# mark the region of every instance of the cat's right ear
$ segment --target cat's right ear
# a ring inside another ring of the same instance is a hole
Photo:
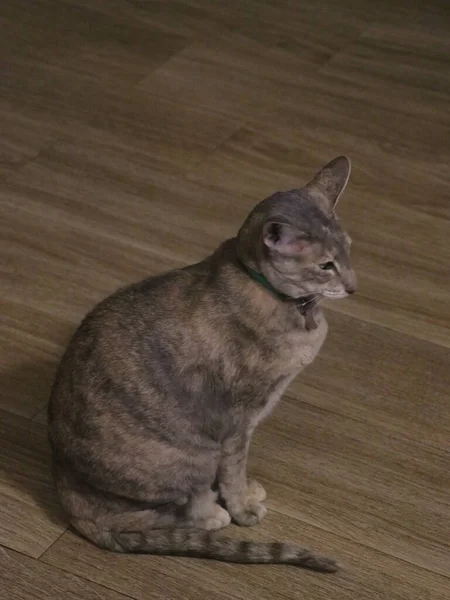
[[[263,242],[270,250],[275,251],[285,256],[290,257],[300,256],[304,255],[311,246],[310,242],[303,233],[297,230],[289,224],[277,222],[267,222],[263,228]]]

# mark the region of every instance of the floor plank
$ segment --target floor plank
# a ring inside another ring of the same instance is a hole
[[[450,450],[450,417],[448,409],[448,390],[450,385],[449,360],[449,350],[442,347],[340,314],[328,312],[329,335],[316,361],[295,380],[288,391],[288,395],[356,420],[375,425],[383,432],[402,438],[409,438],[446,451]]]
[[[183,97],[183,104],[202,107],[205,112],[216,112],[236,119],[240,121],[250,119],[285,95],[289,95],[294,81],[299,76],[316,70],[317,66],[326,62],[326,57],[315,59],[303,52],[295,54],[290,47],[268,45],[266,40],[259,42],[242,34],[234,33],[226,36],[215,35],[209,40],[193,43],[142,80],[137,86],[139,90],[147,90],[160,96],[162,101],[169,101],[175,97]]]
[[[0,598],[4,600],[16,599],[25,600],[43,600],[55,598],[83,598],[83,600],[124,600],[128,597],[65,572],[57,568],[51,567],[40,562],[12,551],[0,547],[0,577],[1,581]]]
[[[448,404],[450,328],[449,296],[450,138],[449,2],[437,0],[412,4],[407,0],[357,0],[294,2],[287,0],[175,0],[170,2],[107,0],[0,0],[2,75],[0,82],[0,315],[0,565],[3,576],[1,598],[95,597],[106,598],[240,598],[377,599],[447,599],[450,557],[448,532],[450,431]],[[353,160],[353,176],[338,211],[354,240],[354,262],[360,279],[358,294],[343,302],[326,303],[331,333],[317,361],[292,384],[280,407],[255,435],[250,467],[269,489],[269,517],[260,527],[249,530],[230,529],[230,535],[246,538],[293,539],[339,559],[345,568],[335,576],[325,577],[291,568],[238,566],[170,558],[115,556],[96,549],[68,531],[51,486],[46,428],[46,405],[57,362],[75,326],[95,303],[121,285],[203,258],[236,230],[255,203],[275,191],[300,186],[328,159],[346,152]]]
[[[4,179],[12,172],[26,164],[30,160],[36,157],[45,148],[55,141],[57,137],[50,128],[41,127],[40,124],[17,113],[14,113],[6,108],[0,106],[0,123],[2,134],[0,142],[0,180]]]
[[[431,123],[435,122],[444,124],[450,122],[445,107],[450,90],[450,75],[448,71],[447,59],[450,48],[446,27],[435,27],[431,30],[425,25],[402,25],[374,25],[349,47],[334,55],[321,71],[321,75],[334,77],[338,80],[352,85],[351,93],[358,97],[370,98],[371,103],[375,101],[380,108],[426,119]]]
[[[295,400],[285,400],[263,427],[256,433],[251,455],[251,464],[256,475],[267,487],[270,505],[278,511],[351,540],[435,572],[450,576],[450,543],[447,524],[449,509],[450,481],[447,474],[450,448],[438,449],[430,447],[425,440],[399,439],[371,424],[362,423]]]
[[[49,450],[46,427],[28,420],[2,411],[0,418],[0,544],[29,556],[37,558],[64,532],[67,526],[53,489],[50,472]]]
[[[93,5],[78,6],[74,3],[66,3],[55,0],[36,1],[19,0],[13,3],[2,3],[2,14],[5,24],[2,37],[2,58],[9,67],[10,73],[20,65],[28,65],[38,68],[44,65],[85,78],[93,83],[100,81],[105,84],[119,80],[131,86],[185,47],[188,41],[186,37],[169,33],[125,19],[120,15],[112,16],[94,9]]]
[[[239,123],[215,112],[207,113],[195,106],[188,106],[175,95],[168,99],[151,89],[139,90],[133,86],[186,45],[185,37],[126,20],[119,16],[109,16],[89,8],[48,0],[44,2],[32,3],[20,2],[1,8],[5,15],[2,42],[5,70],[1,88],[2,100],[14,117],[17,113],[60,136],[72,135],[81,131],[100,133],[109,131],[136,145],[141,144],[155,161],[164,161],[167,167],[182,170],[200,160],[238,128]]]
[[[101,551],[71,532],[66,533],[42,558],[45,563],[53,565],[141,600],[150,597],[152,592],[167,597],[182,597],[187,599],[211,597],[211,585],[217,598],[258,598],[263,600],[305,597],[321,600],[336,596],[346,600],[355,599],[368,600],[382,597],[405,600],[412,597],[425,597],[431,600],[444,600],[447,594],[448,578],[391,557],[271,510],[265,521],[259,527],[248,529],[232,527],[225,532],[236,538],[262,540],[284,539],[293,541],[336,557],[341,561],[342,570],[330,576],[323,576],[293,567],[273,566],[242,566],[190,559],[165,558],[146,556],[120,556]]]

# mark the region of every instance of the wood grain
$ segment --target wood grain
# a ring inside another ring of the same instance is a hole
[[[29,556],[37,558],[64,532],[67,526],[57,502],[51,480],[49,454],[46,426],[1,411],[0,421],[0,544]]]
[[[450,164],[450,5],[442,0],[421,3],[359,0],[292,2],[288,0],[177,0],[170,2],[107,0],[0,0],[2,76],[0,80],[0,381],[0,598],[46,599],[62,596],[118,600],[122,598],[325,599],[446,600],[450,580],[449,494],[450,424],[448,406],[450,343],[449,276]],[[119,556],[100,551],[67,530],[51,484],[46,427],[46,404],[57,363],[74,327],[96,302],[125,283],[199,260],[236,231],[253,204],[277,190],[299,187],[326,161],[344,152],[353,159],[353,176],[338,211],[352,237],[360,290],[350,300],[326,304],[331,333],[317,361],[290,387],[279,408],[256,434],[249,466],[269,491],[267,521],[251,531],[230,527],[229,534],[246,539],[290,539],[337,558],[344,568],[330,578],[292,568],[239,566],[176,558]]]
[[[55,598],[83,598],[83,600],[122,600],[128,597],[117,593],[100,585],[96,585],[84,579],[67,573],[59,569],[51,568],[40,562],[12,551],[0,547],[0,578],[1,582],[0,593],[0,600],[16,599],[25,600]]]
[[[429,447],[426,442],[395,438],[375,427],[303,403],[284,401],[272,417],[272,421],[257,433],[253,447],[251,464],[257,477],[263,479],[269,494],[269,506],[287,515],[352,540],[419,566],[450,576],[450,544],[447,521],[450,504],[449,500],[450,482],[447,474],[450,449],[440,450]]]
[[[268,540],[273,539],[288,539],[340,558],[342,569],[336,574],[320,578],[315,574],[301,569],[271,566],[263,567],[240,566],[209,561],[141,556],[120,556],[102,552],[71,532],[64,534],[42,558],[44,562],[79,575],[99,584],[105,585],[139,600],[156,597],[183,598],[187,600],[205,597],[230,598],[288,599],[302,597],[324,600],[330,597],[364,600],[380,598],[404,599],[412,597],[425,597],[431,600],[447,599],[448,578],[402,561],[306,523],[271,510],[264,523],[255,528],[250,529],[231,527],[226,533],[240,539]]]
[[[287,395],[353,419],[374,425],[387,435],[415,440],[448,452],[450,448],[450,415],[448,409],[448,391],[450,387],[449,352],[447,348],[398,333],[387,328],[377,327],[357,319],[329,312],[330,334],[319,356],[311,367],[293,382]]]
[[[19,168],[37,156],[41,151],[52,143],[56,138],[51,129],[40,126],[40,124],[18,113],[14,113],[5,107],[0,106],[0,120],[2,135],[0,141],[0,179],[3,179],[16,169]]]

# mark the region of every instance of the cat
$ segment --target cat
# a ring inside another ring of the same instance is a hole
[[[236,237],[223,242],[215,252],[200,263],[160,275],[123,288],[99,304],[81,323],[61,360],[49,402],[49,432],[57,493],[73,527],[96,545],[111,551],[190,556],[242,563],[290,563],[330,573],[338,568],[334,561],[290,543],[236,541],[213,533],[233,522],[243,526],[255,525],[264,517],[266,492],[260,484],[247,478],[246,465],[251,435],[260,421],[268,416],[293,378],[315,358],[326,337],[327,325],[319,303],[320,298],[343,298],[355,291],[356,281],[349,257],[350,243],[333,210],[350,176],[350,160],[343,156],[330,161],[305,188],[276,193],[256,206],[247,218]]]

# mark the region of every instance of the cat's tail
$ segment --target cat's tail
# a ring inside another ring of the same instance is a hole
[[[335,572],[338,568],[334,560],[314,553],[291,543],[242,541],[230,538],[217,536],[214,532],[194,529],[152,529],[145,531],[128,531],[108,529],[100,529],[96,523],[92,521],[74,519],[72,523],[79,532],[98,546],[115,552],[138,553],[192,557],[210,559],[228,562],[247,564],[263,564],[267,563],[296,565],[322,572]]]

